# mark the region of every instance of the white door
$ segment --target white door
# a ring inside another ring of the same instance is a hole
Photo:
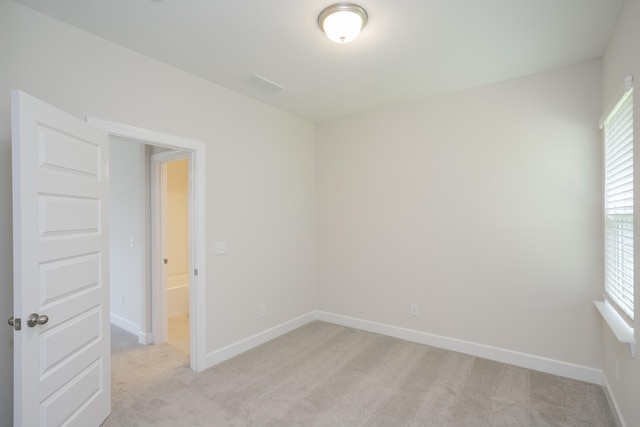
[[[108,134],[70,115],[21,92],[13,91],[12,96],[13,214],[14,262],[14,329],[21,329],[14,331],[14,425],[19,426],[98,426],[110,413],[110,343],[108,279]]]

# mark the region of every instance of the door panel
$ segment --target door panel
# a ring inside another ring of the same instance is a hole
[[[101,372],[103,368],[99,359],[90,365],[73,378],[73,380],[67,383],[59,390],[44,401],[41,406],[41,418],[47,426],[58,426],[70,420],[71,416],[85,405],[88,406],[105,390],[101,380]],[[82,425],[75,423],[72,421],[71,424]]]
[[[79,175],[86,175],[95,179],[99,179],[100,169],[100,148],[94,144],[45,126],[38,127],[39,135],[39,159],[42,169],[55,169],[64,174]]]
[[[14,316],[22,319],[22,331],[14,331],[14,424],[27,426],[99,425],[110,413],[110,347],[108,274],[108,136],[82,121],[21,92],[12,92],[13,203],[14,213]],[[29,327],[26,320],[31,313],[48,316],[48,322]]]
[[[44,195],[39,195],[39,208],[42,213],[40,221],[40,239],[51,237],[57,239],[67,236],[92,233],[98,233],[100,224],[100,200],[87,198]]]
[[[60,260],[40,264],[40,289],[41,305],[47,305],[58,299],[81,291],[100,286],[100,271],[101,257],[98,253],[73,257]]]

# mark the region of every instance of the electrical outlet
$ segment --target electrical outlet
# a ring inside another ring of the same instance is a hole
[[[262,318],[266,317],[266,306],[267,305],[263,304],[259,306],[259,317]]]
[[[217,255],[225,255],[226,253],[226,242],[224,241],[216,241],[214,244],[214,254]]]
[[[411,304],[410,309],[410,315],[414,316],[418,316],[418,304]]]

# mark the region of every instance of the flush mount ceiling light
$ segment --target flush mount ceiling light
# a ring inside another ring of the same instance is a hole
[[[318,25],[325,33],[329,39],[337,43],[346,43],[351,41],[356,38],[361,30],[365,27],[368,17],[366,11],[361,7],[357,5],[349,3],[339,3],[328,7],[321,12],[318,18]]]

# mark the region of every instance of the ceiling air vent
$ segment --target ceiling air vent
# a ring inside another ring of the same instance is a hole
[[[285,90],[284,87],[265,78],[256,74],[243,81],[249,85],[262,90],[266,92],[273,93],[279,92]]]

